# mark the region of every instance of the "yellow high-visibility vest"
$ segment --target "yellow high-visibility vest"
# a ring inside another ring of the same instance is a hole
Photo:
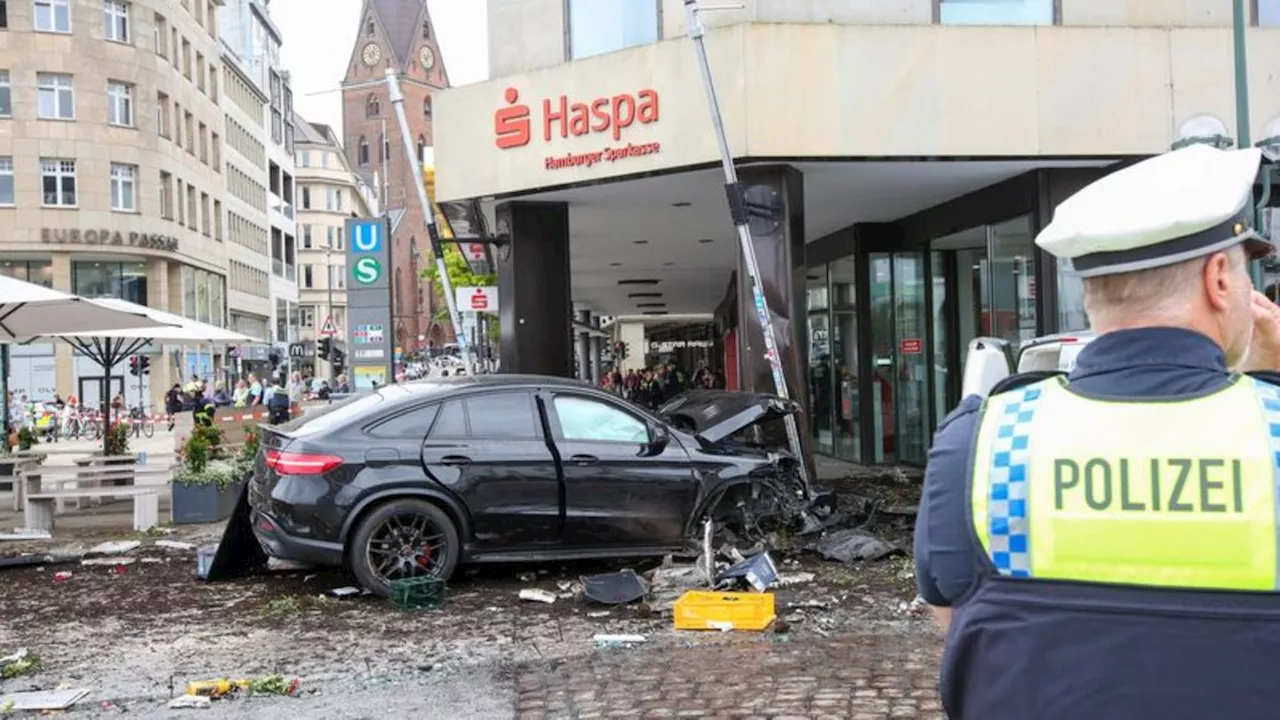
[[[974,530],[998,574],[1009,577],[1193,589],[1275,591],[1280,575],[1277,571],[1277,468],[1280,463],[1280,388],[1240,375],[1221,391],[1191,399],[1102,400],[1077,393],[1059,376],[989,398],[985,406],[975,449],[970,501]]]

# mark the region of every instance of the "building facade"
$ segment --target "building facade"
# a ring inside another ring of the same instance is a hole
[[[1230,0],[1130,3],[1096,0],[746,0],[741,10],[708,12],[706,44],[728,141],[745,187],[756,254],[791,394],[805,403],[811,448],[861,462],[923,462],[933,429],[958,398],[963,355],[971,338],[992,335],[1016,343],[1041,334],[1084,328],[1080,282],[1032,244],[1058,203],[1092,180],[1135,160],[1165,151],[1207,113],[1226,135],[1236,128]],[[503,371],[572,374],[573,311],[615,316],[620,341],[650,351],[640,319],[687,317],[716,326],[714,359],[731,387],[769,392],[774,388],[718,169],[719,154],[681,0],[489,0],[491,80],[436,94],[436,191],[441,201],[480,199],[509,243],[498,260]],[[1254,0],[1246,34],[1252,128],[1275,127],[1280,108],[1280,0]]]
[[[360,26],[344,80],[343,103],[344,145],[348,163],[379,190],[379,203],[393,219],[392,255],[393,321],[397,353],[413,353],[451,341],[448,325],[435,322],[437,299],[429,281],[421,276],[430,246],[414,185],[422,182],[421,163],[425,149],[433,146],[434,96],[450,85],[425,0],[365,0],[361,14]],[[405,100],[405,113],[416,157],[412,165],[407,161],[404,142],[384,81],[388,69],[396,72]]]
[[[228,193],[245,201],[240,208],[249,214],[245,240],[236,251],[236,268],[245,276],[232,275],[233,282],[245,289],[233,295],[231,327],[253,337],[268,339],[269,345],[238,348],[241,372],[262,371],[275,363],[286,364],[288,344],[298,342],[299,324],[293,145],[295,136],[290,79],[279,58],[283,37],[271,19],[267,0],[227,0],[219,19],[224,51],[233,58],[239,79],[251,85],[240,106],[227,112],[257,112],[257,117],[241,117],[232,128],[253,156],[247,167],[228,168]],[[264,272],[267,304],[265,315],[259,295]],[[253,257],[256,261],[246,272],[238,264]]]
[[[222,81],[217,18],[222,0],[11,0],[3,4],[0,51],[0,228],[0,273],[89,297],[110,295],[214,324],[225,325],[226,265],[222,156],[226,134],[219,104]],[[11,348],[10,390],[41,400],[73,392],[88,402],[99,401],[102,370],[63,344],[39,343]],[[110,380],[111,394],[124,393],[130,405],[155,403],[189,365],[180,348],[153,348],[150,376],[131,378],[126,364],[117,365]],[[204,367],[212,375],[212,356]]]
[[[376,190],[350,167],[335,132],[327,125],[309,123],[299,117],[296,145],[297,186],[305,201],[296,210],[299,233],[300,341],[303,346],[302,358],[298,363],[303,374],[322,379],[331,379],[341,372],[341,365],[335,367],[334,357],[320,358],[317,354],[318,341],[327,336],[332,340],[332,348],[345,354],[346,322],[346,250],[345,221],[349,218],[370,218],[379,214]],[[333,330],[331,335],[326,335],[326,326]]]

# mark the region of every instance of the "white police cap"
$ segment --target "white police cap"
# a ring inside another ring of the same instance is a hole
[[[1037,235],[1036,244],[1057,258],[1070,260],[1077,276],[1088,277],[1125,273],[1169,265],[1222,250],[1241,243],[1253,257],[1269,254],[1273,246],[1252,229],[1251,193],[1262,160],[1260,149],[1220,150],[1200,143],[1147,159],[1108,175],[1083,188],[1056,208],[1052,222]]]

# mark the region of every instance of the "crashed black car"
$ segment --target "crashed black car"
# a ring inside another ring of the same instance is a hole
[[[384,387],[280,426],[266,427],[249,492],[253,532],[269,556],[315,564],[344,565],[366,589],[386,595],[395,579],[431,574],[447,579],[460,562],[501,562],[659,555],[684,549],[700,534],[704,519],[745,532],[790,516],[802,499],[795,458],[750,442],[753,426],[798,411],[795,403],[770,396],[718,391],[694,392],[666,406],[664,420],[615,396],[574,380],[539,376],[495,375],[435,379]]]

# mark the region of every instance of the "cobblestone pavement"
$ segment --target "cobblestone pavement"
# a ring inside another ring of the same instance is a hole
[[[852,635],[788,642],[780,636],[762,635],[752,641],[710,646],[610,650],[548,666],[530,667],[516,673],[516,716],[521,720],[612,718],[770,718],[774,720],[918,718],[929,720],[944,719],[936,687],[940,639],[930,635]]]

